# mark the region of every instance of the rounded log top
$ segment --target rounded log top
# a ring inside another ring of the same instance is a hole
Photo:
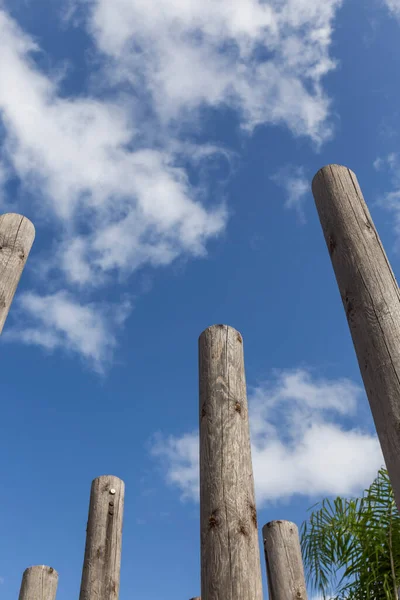
[[[33,565],[35,566],[31,566],[25,569],[24,573],[26,573],[33,570],[48,570],[49,572],[54,574],[58,576],[58,575],[57,571],[53,568],[49,566],[45,565]]]
[[[353,171],[347,167],[343,165],[333,163],[324,166],[317,171],[312,180],[311,188],[313,189],[316,182],[319,176],[324,174],[328,172],[332,172],[344,170],[351,173],[351,174],[355,175]]]
[[[35,227],[30,219],[29,219],[25,216],[18,213],[3,213],[5,214],[0,214],[0,220],[4,222],[23,219],[24,221],[24,225],[27,230],[29,233],[30,237],[32,237],[32,241],[35,237]]]
[[[295,528],[297,531],[297,525],[293,522],[285,520],[274,520],[265,524],[262,529],[264,533],[264,531],[283,524],[284,526],[289,527]]]
[[[93,478],[93,482],[100,480],[107,479],[117,481],[121,483],[122,484],[124,484],[124,481],[118,477],[113,475],[103,475],[99,476],[94,479]]]
[[[239,335],[242,337],[239,331],[235,329],[235,328],[228,325],[222,324],[216,324],[208,327],[200,334],[199,339],[205,335],[206,335],[214,331],[222,330],[226,330],[231,332],[233,334]]]

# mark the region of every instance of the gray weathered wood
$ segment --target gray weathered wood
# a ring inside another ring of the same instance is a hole
[[[269,600],[307,600],[307,596],[303,565],[298,530],[297,526],[291,522],[278,520],[267,523],[263,528],[263,534],[268,586],[269,596]]]
[[[201,597],[207,600],[262,600],[262,587],[256,509],[255,503],[243,354],[243,340],[239,332],[224,325],[215,325],[205,330],[199,338],[200,420],[200,508],[201,530]]]
[[[190,600],[201,600],[201,597],[195,597]]]
[[[393,488],[397,505],[400,510],[400,295],[397,283],[365,202],[355,174],[344,166],[328,165],[317,172],[312,184],[312,189],[348,322],[360,369],[386,464]]]
[[[35,229],[32,223],[25,217],[21,215],[12,213],[0,215],[0,334],[1,334],[16,290],[25,265],[35,237]]]
[[[114,476],[101,476],[92,482],[84,561],[80,594],[80,600],[117,600],[119,595],[123,516],[124,496],[125,487],[123,481]]]
[[[19,600],[55,600],[56,596],[58,580],[58,574],[52,567],[42,566],[33,566],[24,570],[19,596]]]

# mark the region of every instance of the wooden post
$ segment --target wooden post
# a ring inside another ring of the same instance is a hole
[[[263,534],[268,586],[269,600],[307,600],[307,595],[298,529],[294,523],[282,520],[268,522],[263,528]]]
[[[119,595],[123,516],[124,494],[125,487],[123,481],[113,476],[102,476],[92,481],[84,560],[80,596],[80,600],[117,600]]]
[[[208,600],[262,600],[262,587],[256,511],[254,491],[243,353],[243,341],[239,331],[224,325],[216,325],[204,330],[199,339],[200,415],[200,505],[201,535],[201,598]]]
[[[34,566],[24,570],[19,596],[19,600],[55,600],[56,596],[58,580],[58,573],[53,568],[46,566]]]
[[[21,215],[12,213],[0,215],[0,333],[1,335],[13,298],[17,287],[33,243],[35,236],[35,229],[32,223],[25,217]]]
[[[400,293],[397,283],[365,202],[355,174],[344,166],[328,165],[320,170],[313,179],[312,189],[348,322],[361,373],[396,500],[397,506],[400,511]]]

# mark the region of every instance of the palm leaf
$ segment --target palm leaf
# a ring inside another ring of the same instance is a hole
[[[400,583],[400,516],[395,505],[392,488],[386,469],[381,469],[376,479],[360,498],[347,499],[339,497],[333,500],[325,499],[311,507],[312,512],[301,528],[301,543],[307,583],[325,598],[330,594],[337,600],[397,600],[397,589]]]

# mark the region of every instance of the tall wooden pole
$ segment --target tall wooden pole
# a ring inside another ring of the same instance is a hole
[[[396,500],[397,506],[400,511],[400,294],[397,283],[365,202],[355,174],[344,166],[328,165],[320,170],[313,179],[312,188],[323,231],[341,295],[361,373]]]
[[[294,523],[287,521],[272,521],[263,526],[263,534],[266,565],[269,595],[269,600],[307,600],[307,595],[298,529]]]
[[[55,600],[56,596],[58,580],[58,574],[53,568],[46,566],[34,566],[24,570],[19,596],[19,600]]]
[[[124,501],[124,482],[115,476],[101,476],[92,482],[84,561],[80,594],[80,600],[118,600],[120,581],[120,573],[122,538],[123,509]]]
[[[32,223],[25,217],[21,215],[12,213],[0,215],[0,334],[1,334],[17,287],[24,268],[35,237],[35,229]]]
[[[201,530],[201,598],[208,600],[262,600],[262,587],[256,512],[249,431],[248,412],[244,367],[242,335],[234,329],[223,325],[215,325],[205,330],[199,338],[200,418],[200,508]]]

